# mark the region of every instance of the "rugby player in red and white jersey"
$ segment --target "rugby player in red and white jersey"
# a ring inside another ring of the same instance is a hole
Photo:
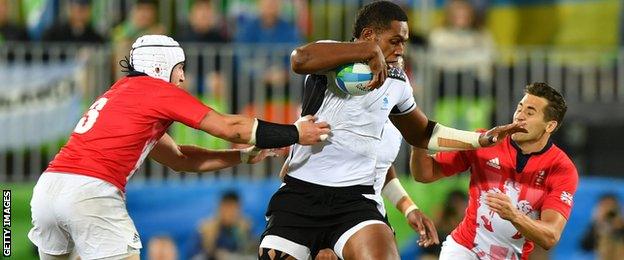
[[[65,146],[59,152],[39,179],[34,189],[31,204],[33,227],[27,236],[39,248],[40,259],[67,259],[69,253],[75,249],[82,259],[139,259],[139,250],[142,246],[136,229],[126,210],[124,194],[126,183],[147,156],[177,171],[194,172],[212,171],[232,166],[241,162],[252,163],[259,161],[266,156],[266,152],[258,153],[258,149],[213,151],[194,146],[177,145],[165,130],[176,121],[231,142],[251,144],[260,149],[283,147],[297,143],[305,145],[318,143],[329,133],[328,123],[315,123],[315,117],[304,117],[293,125],[282,125],[236,115],[221,114],[204,105],[198,100],[180,87],[184,79],[184,52],[176,41],[164,35],[147,35],[138,38],[132,46],[130,57],[126,62],[129,75],[121,79],[94,102],[78,123]]]
[[[429,157],[424,150],[413,147],[410,166],[414,179],[421,182],[432,182],[470,169],[471,176],[469,192],[469,204],[464,218],[443,244],[440,259],[527,259],[535,243],[545,249],[549,249],[557,244],[569,216],[578,182],[578,175],[576,167],[567,155],[550,140],[551,135],[561,126],[567,107],[561,94],[545,83],[533,83],[526,87],[524,96],[518,104],[513,117],[514,122],[525,122],[527,133],[516,133],[494,146],[480,149],[456,152],[441,152]]]

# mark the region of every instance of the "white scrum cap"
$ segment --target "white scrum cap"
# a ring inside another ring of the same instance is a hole
[[[170,82],[173,67],[180,63],[185,61],[184,50],[180,47],[179,43],[172,38],[164,35],[145,35],[138,38],[133,44],[130,53],[130,64],[134,69],[135,71],[142,72],[152,77],[161,79],[167,82]]]

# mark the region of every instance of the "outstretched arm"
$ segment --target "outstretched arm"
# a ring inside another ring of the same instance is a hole
[[[315,42],[304,45],[297,48],[291,53],[291,66],[294,72],[300,74],[318,74],[330,70],[347,63],[362,62],[368,64],[373,74],[373,78],[367,87],[374,88],[381,86],[387,77],[387,66],[383,53],[378,45],[372,41],[344,42],[322,42]]]
[[[419,238],[418,245],[426,247],[436,244],[439,244],[439,240],[436,228],[433,222],[423,214],[411,199],[400,183],[396,175],[395,169],[392,165],[388,170],[382,194],[386,199],[390,200],[401,213],[403,213],[406,218],[408,223],[415,231],[419,233]]]
[[[288,146],[297,143],[304,145],[312,145],[324,140],[329,131],[329,125],[325,122],[316,123],[316,118],[309,116],[304,117],[299,120],[293,125],[279,124],[242,116],[238,115],[233,115],[221,114],[211,109],[205,116],[200,123],[199,128],[204,131],[210,134],[225,140],[236,143],[245,143],[255,145],[260,148],[276,148]]]
[[[408,113],[400,115],[391,115],[390,119],[395,126],[399,129],[403,137],[410,145],[421,148],[438,151],[451,151],[475,149],[481,147],[492,146],[501,141],[508,135],[518,132],[524,132],[528,131],[524,127],[527,123],[514,123],[495,127],[484,133],[479,133],[455,129],[445,126],[434,121],[429,120],[423,112],[417,107]]]
[[[195,146],[187,145],[177,145],[174,141],[168,134],[164,134],[151,151],[149,156],[158,162],[178,172],[200,172],[213,171],[234,166],[242,162],[249,163],[257,163],[266,157],[268,152],[265,150],[261,151],[257,149],[252,148],[237,150],[233,149],[227,150],[210,150]]]

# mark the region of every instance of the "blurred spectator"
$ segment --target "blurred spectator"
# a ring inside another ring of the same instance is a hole
[[[148,243],[148,253],[147,260],[178,260],[178,253],[176,245],[170,236],[162,235],[159,236],[155,236],[150,239]]]
[[[468,202],[468,198],[464,191],[458,190],[453,190],[447,195],[444,207],[439,214],[437,223],[435,224],[438,232],[438,237],[443,238],[447,237],[453,230],[453,229],[459,225],[464,217]],[[421,255],[421,260],[429,260],[438,259],[441,249],[442,244],[436,245],[435,244],[429,247],[422,248],[423,253]]]
[[[7,0],[0,0],[0,44],[6,41],[24,41],[28,40],[28,36],[26,32],[25,28],[22,27],[10,21],[9,20],[9,11],[10,5],[9,7],[10,2]]]
[[[466,0],[450,0],[446,8],[445,26],[432,31],[429,40],[431,55],[430,60],[437,72],[438,88],[434,116],[440,122],[454,127],[468,129],[488,128],[492,125],[493,110],[493,92],[491,88],[492,68],[495,49],[495,44],[490,34],[479,26],[473,6]]]
[[[67,14],[67,21],[59,21],[46,30],[42,38],[42,41],[47,42],[60,42],[83,43],[104,43],[104,38],[95,31],[91,23],[91,0],[70,0],[68,5]]]
[[[192,5],[189,16],[189,23],[181,26],[177,31],[177,37],[179,41],[188,42],[221,43],[227,42],[229,37],[226,29],[221,17],[218,14],[212,0],[196,0]]]
[[[257,81],[264,89],[265,97],[251,97],[257,100],[267,100],[260,112],[254,104],[250,104],[242,109],[243,113],[254,113],[265,119],[271,118],[282,123],[291,122],[297,118],[296,108],[291,105],[288,99],[289,93],[289,59],[290,49],[286,48],[288,44],[294,46],[302,41],[300,33],[294,24],[286,21],[280,17],[282,0],[258,0],[258,16],[244,21],[239,27],[235,39],[236,43],[251,44],[258,44],[258,48],[266,48],[264,52],[253,51],[249,48],[247,54],[243,55],[239,52],[237,67],[239,77],[237,81],[237,91],[244,91],[240,88],[254,88]],[[246,77],[245,82],[253,83],[248,86],[241,85],[242,77]],[[253,94],[257,91],[249,91]]]
[[[215,53],[208,56],[204,51],[190,52],[187,55],[187,64],[184,68],[189,72],[187,75],[188,85],[192,88],[191,92],[196,93],[203,102],[212,108],[220,112],[229,112],[229,102],[227,102],[227,84],[225,78],[221,72],[221,57],[219,54],[219,49],[215,49]],[[212,43],[217,44],[229,42],[229,37],[224,22],[217,11],[214,0],[196,0],[191,7],[188,24],[182,24],[176,32],[178,40],[185,43]],[[182,124],[177,123],[173,125],[173,135],[180,143],[193,144],[212,149],[223,149],[230,146],[227,142],[214,136],[202,134],[193,129],[190,129]],[[186,45],[187,49],[194,47]],[[198,48],[202,46],[197,45],[193,48]]]
[[[602,195],[594,209],[592,222],[589,229],[585,233],[581,242],[581,247],[587,251],[595,251],[597,259],[608,260],[622,259],[624,255],[624,220],[621,207],[615,194],[607,193]]]
[[[252,257],[258,254],[255,251],[256,245],[253,243],[251,235],[251,227],[250,223],[241,213],[241,209],[239,196],[236,192],[230,191],[223,194],[219,206],[216,216],[206,220],[202,221],[198,230],[201,238],[201,252],[192,259],[203,259],[216,260],[239,259],[245,257]]]
[[[446,8],[445,27],[434,29],[431,33],[429,43],[434,56],[431,60],[443,71],[463,72],[476,70],[477,78],[481,81],[487,82],[491,76],[491,67],[493,62],[495,45],[492,37],[490,33],[481,28],[477,20],[473,6],[466,0],[450,0]]]
[[[240,27],[236,36],[236,41],[240,43],[286,43],[297,44],[301,42],[301,37],[299,32],[295,25],[284,20],[280,16],[281,4],[282,4],[281,0],[258,0],[258,17],[253,18],[246,21]]]
[[[124,75],[116,69],[119,61],[129,52],[132,42],[140,36],[152,34],[165,34],[166,30],[164,26],[157,21],[157,3],[153,0],[136,0],[135,4],[131,9],[129,18],[113,29],[112,36],[115,54],[114,57],[113,64],[114,71],[118,72],[117,77]]]
[[[212,0],[197,0],[192,4],[188,23],[181,26],[177,31],[177,37],[179,41],[189,43],[225,43],[229,41],[228,34],[223,21],[216,11],[214,4]],[[219,74],[220,66],[220,57],[218,53],[214,53],[214,59],[204,63],[204,53],[198,52],[192,52],[197,53],[197,57],[192,56],[188,57],[190,66],[194,66],[193,68],[187,67],[186,69],[191,72],[191,76],[196,75],[196,78],[189,78],[197,87],[197,93],[201,96],[206,92],[210,92],[208,88],[212,88],[207,82],[218,84],[217,89],[222,88],[225,83],[223,77]]]

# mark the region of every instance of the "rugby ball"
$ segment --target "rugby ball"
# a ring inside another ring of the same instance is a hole
[[[351,64],[346,64],[339,67],[334,70],[335,74],[335,83],[339,90],[346,94],[357,96],[366,94],[371,91],[365,88],[371,80],[373,76],[370,69],[368,65],[363,63],[353,63]]]

